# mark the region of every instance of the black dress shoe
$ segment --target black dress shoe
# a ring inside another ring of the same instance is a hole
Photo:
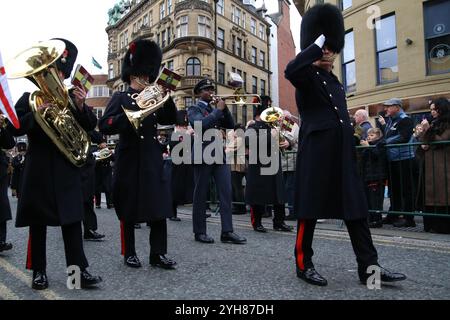
[[[392,224],[394,225],[392,226],[400,228],[401,227],[416,227],[415,221],[413,220],[400,219]]]
[[[382,228],[383,226],[383,225],[382,221],[373,221],[368,223],[370,229],[371,228]]]
[[[401,273],[395,273],[388,270],[382,267],[380,267],[380,278],[381,282],[395,282],[402,281],[407,279],[406,275],[405,275]],[[366,273],[367,268],[359,268],[358,270],[360,281],[362,284],[367,285],[367,281],[371,274]]]
[[[95,231],[91,230],[87,230],[89,231],[85,232],[84,237],[85,240],[96,241],[102,240],[105,236],[105,235],[100,234]]]
[[[171,221],[178,222],[182,221],[181,220],[181,219],[177,217],[172,217],[168,219]]]
[[[277,224],[273,226],[274,230],[278,231],[287,232],[291,232],[293,229],[293,227],[289,226],[284,223],[280,223],[282,224]]]
[[[261,225],[254,227],[254,231],[262,233],[266,233],[268,232],[266,228],[265,228]]]
[[[297,268],[297,277],[298,277],[308,283],[313,285],[322,286],[327,286],[327,280],[323,277],[313,268],[308,268],[303,271]]]
[[[14,246],[10,243],[2,242],[0,242],[0,252],[11,250],[13,247]]]
[[[238,235],[233,232],[225,232],[227,233],[222,233],[221,238],[221,242],[225,243],[240,244],[244,244],[247,242],[246,238],[242,237]]]
[[[142,267],[141,263],[139,259],[135,254],[134,256],[130,256],[126,258],[125,259],[125,264],[130,267],[133,268],[140,268]]]
[[[81,288],[90,288],[94,287],[98,284],[103,281],[101,277],[99,276],[94,276],[90,274],[87,270],[83,270],[82,272],[81,270]]]
[[[97,204],[96,209],[101,209],[101,207],[102,206],[98,205]]]
[[[206,214],[206,218],[211,218],[212,215],[210,214]]]
[[[167,258],[163,255],[151,255],[150,258],[150,265],[154,267],[158,267],[163,269],[172,270],[176,268],[174,267],[178,264],[176,262],[172,260]]]
[[[214,243],[214,239],[206,234],[195,234],[195,241],[199,241],[198,242],[211,244]]]
[[[32,285],[32,289],[37,290],[44,290],[48,288],[48,284],[49,285],[47,276],[45,270],[43,271],[33,271]]]

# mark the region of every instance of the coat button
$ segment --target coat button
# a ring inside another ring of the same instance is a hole
[[[325,85],[327,85],[327,82],[325,81],[322,83]]]
[[[335,107],[335,110],[338,110],[338,107]]]
[[[139,137],[143,140],[144,140],[144,136]]]
[[[317,75],[320,75],[319,71],[318,73],[317,71]]]
[[[132,105],[136,105],[135,101],[134,103],[133,101]]]
[[[334,96],[332,94],[328,95],[332,98]]]
[[[345,122],[342,120],[339,121],[343,124]]]

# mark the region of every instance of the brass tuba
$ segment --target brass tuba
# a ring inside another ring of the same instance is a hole
[[[30,95],[29,103],[33,112],[35,118],[40,126],[57,147],[71,163],[78,167],[83,166],[87,160],[90,143],[89,136],[76,120],[73,115],[70,109],[77,109],[69,95],[67,88],[60,79],[58,75],[55,63],[63,53],[65,49],[64,42],[57,40],[48,40],[50,41],[41,42],[18,54],[8,65],[11,79],[26,78],[36,84],[40,90],[36,91]],[[41,108],[45,104],[50,105],[46,108]]]
[[[131,98],[136,101],[136,103],[141,110],[137,111],[133,111],[123,108],[126,115],[137,132],[141,124],[149,115],[153,114],[163,107],[164,105],[170,97],[170,94],[161,86],[156,83],[151,84],[147,82],[144,82],[140,79],[136,79],[140,84],[145,87],[143,91],[132,95]]]

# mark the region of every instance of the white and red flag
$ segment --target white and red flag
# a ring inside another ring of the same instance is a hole
[[[20,128],[20,124],[15,110],[12,101],[7,81],[6,72],[0,52],[0,110],[3,115],[13,124],[16,129]]]

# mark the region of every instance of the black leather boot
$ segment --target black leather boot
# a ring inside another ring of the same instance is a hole
[[[176,262],[168,258],[163,255],[157,255],[151,254],[150,257],[150,265],[154,267],[157,267],[168,270],[173,270],[177,264]]]
[[[298,277],[308,283],[313,285],[322,286],[327,286],[327,280],[323,277],[312,267],[311,268],[307,268],[303,271],[297,268],[297,277]]]
[[[49,284],[48,281],[47,275],[45,270],[36,270],[34,271],[33,272],[32,285],[32,289],[37,290],[43,290],[47,289]]]
[[[91,275],[86,269],[82,271],[81,272],[81,288],[90,288],[95,287],[95,286],[103,281],[101,277],[99,276],[95,276]]]

